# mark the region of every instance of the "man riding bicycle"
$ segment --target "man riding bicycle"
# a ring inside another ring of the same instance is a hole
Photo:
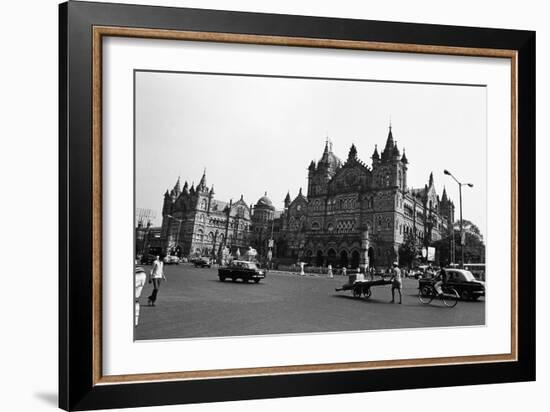
[[[444,270],[445,269],[441,269],[439,273],[435,278],[435,282],[433,286],[433,287],[436,292],[439,297],[443,294],[442,287],[446,282],[446,274]]]

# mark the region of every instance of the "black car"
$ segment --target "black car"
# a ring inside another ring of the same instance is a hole
[[[220,268],[218,271],[219,278],[222,282],[228,279],[232,279],[234,282],[238,279],[242,279],[244,283],[246,283],[252,280],[257,283],[266,276],[264,271],[258,268],[257,263],[246,261],[240,261],[232,261],[228,266]]]
[[[480,297],[485,296],[485,283],[476,279],[471,272],[463,269],[450,268],[448,269],[444,269],[444,275],[446,279],[445,285],[455,289],[463,300],[476,300]],[[419,289],[427,285],[433,285],[437,278],[421,278],[419,281]]]
[[[156,260],[157,256],[157,255],[150,254],[146,254],[142,256],[140,260],[140,264],[145,265],[150,265]]]

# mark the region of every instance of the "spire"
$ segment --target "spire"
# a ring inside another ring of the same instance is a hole
[[[314,171],[315,169],[315,162],[316,161],[312,160],[308,168],[310,171]]]
[[[390,159],[393,155],[394,145],[395,145],[392,132],[392,128],[391,123],[390,123],[388,135],[385,147],[382,153],[382,160],[386,160]]]
[[[189,192],[192,194],[196,193],[195,192],[194,182],[193,181],[190,189]]]
[[[203,174],[199,183],[197,187],[198,192],[199,191],[207,189],[206,176],[206,168],[204,168]]]
[[[184,185],[182,191],[184,193],[188,193],[188,182],[186,181],[185,180]]]
[[[284,200],[285,207],[286,206],[288,206],[290,204],[291,200],[290,196],[289,191],[288,191],[286,196]]]
[[[442,195],[441,202],[444,203],[448,202],[448,199],[445,186],[444,187]]]
[[[329,142],[328,137],[327,137],[322,157],[320,161],[321,162],[327,162],[328,164],[329,157],[330,152],[331,154],[331,149],[329,145]]]
[[[164,197],[170,197],[170,194],[168,189],[167,189],[164,195]]]
[[[386,143],[385,150],[392,150],[394,145],[394,143],[392,129],[391,122],[389,126],[389,131]]]
[[[352,160],[357,158],[357,150],[354,144],[352,144],[349,151],[348,156],[348,161]]]
[[[401,162],[405,164],[408,164],[408,160],[405,153],[405,148],[403,148],[403,155],[401,159]]]
[[[395,141],[395,142],[392,153],[394,157],[399,158],[400,156],[400,152],[397,145],[397,141]]]
[[[380,157],[377,149],[377,145],[375,143],[375,149],[372,156],[371,157],[374,161],[374,159],[379,160]]]
[[[180,178],[179,175],[176,183],[173,189],[175,195],[177,196],[181,193],[180,184]]]
[[[431,172],[429,178],[429,187],[433,186],[434,183],[433,172]]]
[[[303,196],[302,191],[302,187],[300,187],[299,192],[299,196]]]
[[[215,193],[214,190],[214,185],[212,185],[210,190],[209,193],[212,197]]]

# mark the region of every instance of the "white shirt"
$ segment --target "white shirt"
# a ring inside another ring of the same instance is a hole
[[[163,262],[159,260],[155,260],[153,264],[153,266],[151,270],[151,277],[156,279],[160,278],[164,278],[163,267]]]

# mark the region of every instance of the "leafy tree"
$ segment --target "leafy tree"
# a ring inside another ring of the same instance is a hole
[[[413,262],[418,254],[419,251],[414,238],[413,234],[410,232],[405,235],[404,243],[400,245],[399,250],[399,260],[400,266],[408,266],[408,267],[412,266]]]
[[[470,230],[466,230],[466,226],[464,224],[465,235],[464,258],[464,263],[485,263],[485,246],[480,233],[478,234]],[[447,237],[432,243],[432,246],[436,248],[440,264],[445,266],[451,263],[451,236]],[[455,263],[459,262],[461,258],[460,230],[454,229],[455,255]]]

